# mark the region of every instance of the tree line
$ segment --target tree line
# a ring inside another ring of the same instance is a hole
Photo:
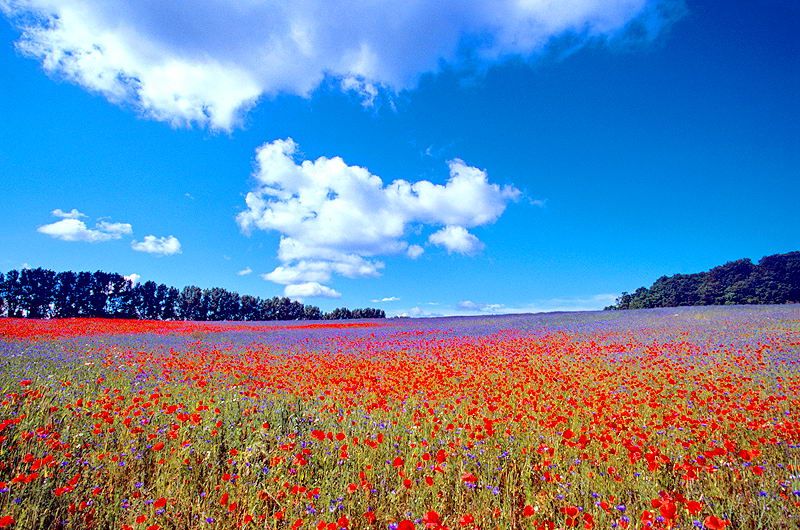
[[[749,259],[742,259],[726,263],[704,272],[660,277],[649,288],[641,287],[632,293],[625,292],[616,300],[616,304],[605,308],[605,310],[704,305],[755,304],[773,304],[800,303],[800,252],[795,252],[765,256],[756,265]]]
[[[192,285],[180,289],[151,281],[135,283],[119,274],[103,272],[56,272],[41,268],[13,270],[0,274],[0,317],[53,318],[70,318],[77,317],[164,320],[219,321],[309,320],[331,320],[373,318],[385,318],[385,311],[376,308],[348,309],[343,307],[324,314],[317,306],[303,304],[285,297],[262,298],[239,294],[222,288],[203,289]]]

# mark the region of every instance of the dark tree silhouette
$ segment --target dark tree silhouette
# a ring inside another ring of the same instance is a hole
[[[204,306],[203,294],[200,288],[192,285],[184,287],[180,294],[178,302],[178,318],[184,320],[201,321],[206,319],[206,310]]]
[[[5,280],[2,286],[3,296],[6,302],[6,314],[11,317],[18,317],[22,316],[22,310],[21,306],[22,298],[22,294],[19,271],[15,270],[10,270],[5,276]]]
[[[50,316],[50,304],[56,285],[55,272],[39,268],[35,269],[23,269],[19,277],[21,297],[20,304],[20,308],[24,312],[31,318],[44,318]]]
[[[285,297],[261,298],[235,293],[222,288],[202,289],[196,286],[186,286],[182,290],[152,281],[135,285],[121,274],[98,271],[93,273],[66,271],[58,273],[43,268],[12,270],[0,275],[0,317],[71,318],[77,317],[149,319],[154,320],[249,320],[308,320],[354,318],[385,318],[384,311],[368,308],[351,310],[339,308],[326,315],[316,306],[302,304]]]

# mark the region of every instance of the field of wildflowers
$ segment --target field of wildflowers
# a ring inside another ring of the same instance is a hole
[[[0,528],[45,528],[146,530],[247,528],[366,529],[745,528],[799,528],[800,517],[800,306],[687,308],[608,312],[311,324],[208,323],[77,320],[56,321],[0,320]]]

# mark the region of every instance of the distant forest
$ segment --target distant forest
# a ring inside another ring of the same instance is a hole
[[[5,274],[0,273],[0,317],[56,318],[86,317],[161,320],[222,321],[307,320],[331,320],[373,318],[385,318],[385,311],[373,308],[355,309],[339,308],[325,314],[316,306],[302,304],[285,297],[262,298],[235,293],[221,288],[203,289],[196,286],[186,286],[182,290],[150,281],[135,284],[120,274],[101,272],[55,272],[47,269],[38,268],[9,271]]]
[[[631,293],[625,292],[616,300],[616,304],[605,308],[607,310],[703,305],[760,304],[773,304],[800,303],[800,251],[763,257],[756,265],[749,258],[725,263],[706,272],[659,277],[649,288],[642,287]]]

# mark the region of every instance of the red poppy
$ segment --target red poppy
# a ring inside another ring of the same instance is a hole
[[[714,516],[707,516],[704,521],[704,526],[710,530],[721,530],[730,524],[730,521]]]

